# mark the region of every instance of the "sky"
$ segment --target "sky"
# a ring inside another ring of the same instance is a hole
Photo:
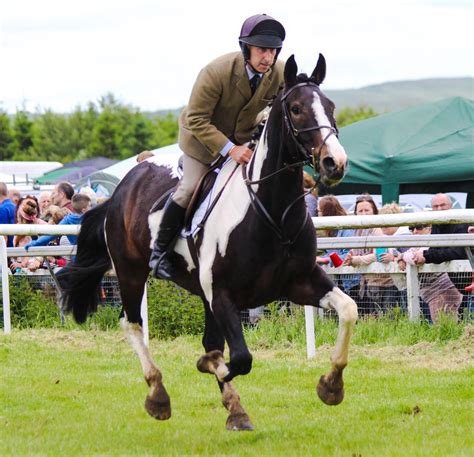
[[[281,21],[288,35],[280,55],[283,60],[294,54],[300,70],[311,74],[320,52],[327,58],[327,75],[323,88],[338,89],[356,88],[391,81],[443,77],[474,77],[474,0],[298,0],[240,0],[234,1],[190,0],[3,0],[0,4],[0,109],[12,113],[19,109],[43,112],[48,109],[58,112],[71,112],[78,106],[83,107],[110,92],[123,103],[147,111],[178,108],[186,104],[195,79],[200,69],[219,55],[238,50],[238,37],[243,20],[254,14],[266,13]]]

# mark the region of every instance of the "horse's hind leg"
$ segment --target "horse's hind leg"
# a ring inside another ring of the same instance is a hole
[[[125,317],[121,319],[121,325],[130,343],[140,360],[145,379],[150,389],[145,401],[145,409],[151,416],[159,420],[166,420],[170,418],[171,414],[170,400],[162,381],[162,375],[152,358],[148,348],[145,344],[142,329],[140,311],[142,296],[144,291],[144,287],[148,274],[148,270],[144,271],[140,274],[136,269],[134,278],[129,277],[125,278],[119,277],[122,301],[124,307]]]
[[[357,309],[357,304],[337,287],[333,283],[319,267],[315,268],[307,280],[293,286],[288,298],[296,303],[313,306],[320,306],[326,309],[333,309],[338,313],[339,327],[335,347],[331,357],[332,367],[329,373],[321,377],[317,387],[318,396],[323,402],[329,405],[336,405],[342,402],[344,395],[343,370],[347,366],[350,341],[358,314]]]
[[[206,319],[205,322],[205,329],[202,342],[206,352],[197,362],[197,367],[199,371],[215,375],[222,395],[222,402],[224,406],[229,412],[226,424],[227,430],[253,430],[253,427],[247,414],[241,405],[240,401],[240,397],[233,385],[229,382],[223,382],[222,379],[229,373],[223,356],[224,346],[224,338],[216,322],[207,302],[204,302]]]

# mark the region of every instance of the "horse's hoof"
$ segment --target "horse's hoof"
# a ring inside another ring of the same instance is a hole
[[[317,386],[317,393],[319,397],[325,404],[330,405],[336,405],[340,404],[343,400],[344,396],[344,391],[342,377],[338,380],[335,381],[333,377],[328,379],[328,376],[322,375]]]
[[[145,402],[145,408],[149,415],[158,420],[168,420],[171,416],[171,409],[170,400],[167,394],[163,395],[157,396],[153,398],[147,395]]]
[[[218,350],[214,350],[207,353],[200,357],[197,363],[197,367],[200,372],[204,373],[215,374],[221,382],[229,372],[228,367],[226,366],[222,352]]]
[[[226,429],[232,431],[253,431],[254,428],[247,414],[245,413],[237,413],[233,414],[230,414],[227,419],[226,425]]]

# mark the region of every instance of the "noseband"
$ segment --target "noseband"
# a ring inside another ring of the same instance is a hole
[[[295,204],[306,196],[309,192],[304,192],[288,205],[284,211],[279,222],[274,221],[268,210],[252,188],[252,184],[259,184],[281,173],[286,170],[293,170],[308,164],[312,165],[319,175],[319,160],[322,149],[331,135],[337,135],[337,129],[331,126],[315,125],[298,129],[293,124],[288,107],[287,98],[292,92],[301,87],[310,86],[319,87],[314,82],[306,81],[295,85],[288,89],[281,97],[281,103],[284,120],[288,133],[295,144],[298,153],[295,155],[291,154],[293,162],[286,164],[278,170],[258,180],[252,180],[248,177],[246,164],[242,164],[242,172],[243,178],[250,196],[250,202],[256,213],[263,221],[276,235],[282,244],[287,248],[294,244],[305,226],[309,216],[308,210],[299,228],[293,237],[289,237],[284,231],[284,226],[289,213]],[[314,154],[314,148],[309,152],[299,140],[299,136],[303,133],[322,129],[326,127],[330,131],[324,138],[316,156]],[[316,187],[319,181],[318,177]]]
[[[294,91],[299,88],[307,86],[311,86],[316,88],[319,87],[315,82],[307,81],[295,85],[290,88],[282,95],[281,100],[283,115],[286,128],[290,137],[294,142],[300,157],[295,159],[298,160],[302,157],[305,160],[309,161],[314,167],[315,171],[319,172],[319,159],[322,149],[331,135],[337,135],[337,129],[331,126],[319,125],[315,125],[308,127],[297,129],[294,125],[288,108],[287,97]],[[324,128],[329,129],[329,133],[324,138],[315,158],[314,151],[313,147],[310,153],[299,140],[299,135],[311,131],[320,130]]]

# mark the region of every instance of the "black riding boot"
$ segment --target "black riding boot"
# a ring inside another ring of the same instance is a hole
[[[161,279],[170,279],[171,275],[171,265],[167,256],[172,250],[175,244],[178,234],[182,227],[186,210],[176,203],[170,197],[166,203],[163,210],[164,211],[159,228],[157,237],[154,244],[149,264],[154,276]]]

